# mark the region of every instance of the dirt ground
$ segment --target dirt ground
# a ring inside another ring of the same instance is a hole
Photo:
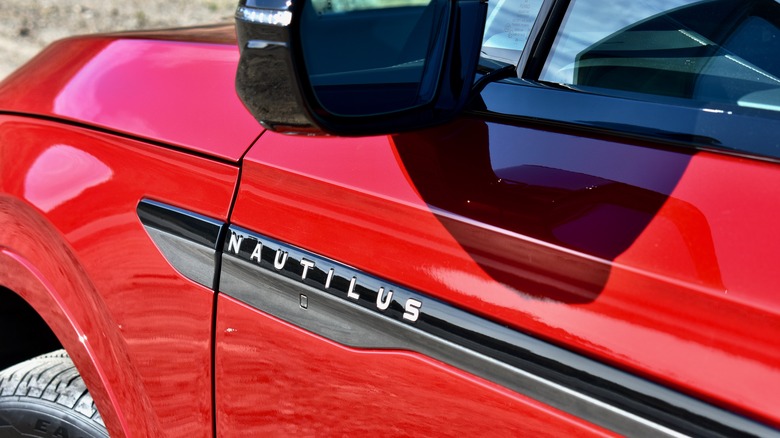
[[[28,60],[52,41],[71,35],[110,31],[163,28],[231,21],[238,0],[0,0],[0,80]]]

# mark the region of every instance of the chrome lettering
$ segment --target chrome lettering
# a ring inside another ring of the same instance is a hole
[[[356,286],[357,278],[353,276],[350,282],[349,288],[347,294],[348,297],[356,300],[360,298],[360,295],[354,292],[355,286]]]
[[[262,237],[230,230],[230,234],[227,249],[223,250],[226,254],[237,255],[246,262],[255,263],[256,268],[263,268],[296,278],[299,272],[301,282],[327,293],[340,300],[357,302],[398,322],[416,323],[423,315],[423,301],[420,297],[400,286],[387,283],[366,273],[314,254],[310,254],[281,243],[274,243],[272,247],[266,248],[268,241],[261,242]],[[360,291],[359,287],[367,287],[368,284],[375,284],[375,299],[369,292],[365,297]],[[302,294],[300,298],[300,307],[306,309],[309,305],[309,297]],[[249,238],[253,247],[250,255],[248,245],[242,248],[244,238]],[[390,306],[401,307],[401,315],[389,311]],[[274,251],[273,260],[269,259],[270,251]],[[296,264],[301,265],[301,270],[297,271]],[[263,249],[267,251],[263,259]],[[319,278],[325,273],[325,279]]]
[[[301,277],[302,279],[306,279],[308,270],[314,267],[315,266],[315,262],[307,260],[302,258],[299,265],[303,266],[302,276]]]
[[[334,271],[335,272],[333,268],[332,267],[329,271],[326,279],[325,288],[326,289],[330,288],[331,281],[334,275]]]
[[[229,243],[228,251],[232,251],[236,254],[238,254],[239,253],[241,244],[244,238],[244,237],[232,232],[231,235]]]
[[[405,313],[403,314],[403,318],[412,322],[416,322],[419,317],[419,312],[422,306],[422,302],[411,298],[406,301],[405,307]]]
[[[393,295],[393,291],[391,289],[385,296],[384,293],[385,287],[379,287],[377,294],[376,305],[378,309],[382,310],[386,310],[389,306],[392,300]]]
[[[250,257],[250,260],[255,259],[259,264],[261,261],[261,257],[262,243],[258,242],[255,247]]]
[[[288,257],[288,253],[287,252],[282,250],[283,249],[278,249],[276,253],[275,259],[274,262],[274,267],[278,270],[279,270],[283,269],[286,263]]]

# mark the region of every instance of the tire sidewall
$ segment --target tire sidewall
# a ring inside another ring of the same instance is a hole
[[[60,405],[45,400],[37,399],[30,401],[26,400],[22,397],[13,397],[17,399],[0,399],[0,437],[16,437],[77,438],[107,437],[106,429],[100,429],[85,421],[84,417]]]

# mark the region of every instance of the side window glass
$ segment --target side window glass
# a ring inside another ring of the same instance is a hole
[[[606,5],[599,0],[573,0],[540,77],[541,81],[570,85],[582,89],[604,93],[630,92],[690,100],[702,106],[710,102],[731,104],[746,107],[780,111],[780,6],[776,0],[728,0],[710,1],[672,0],[620,0]]]
[[[488,12],[482,46],[482,58],[509,64],[517,64],[528,40],[529,35],[540,10],[543,0],[500,0],[488,2]]]

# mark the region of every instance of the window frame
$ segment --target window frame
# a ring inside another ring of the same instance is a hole
[[[652,142],[657,145],[685,149],[691,153],[701,150],[780,163],[780,113],[715,103],[711,107],[703,108],[681,99],[610,90],[608,94],[573,86],[547,83],[538,80],[570,4],[570,0],[545,0],[516,67],[517,76],[488,84],[482,91],[478,104],[471,107],[468,112],[481,117],[501,119],[512,122],[567,129],[585,135],[610,135]]]

